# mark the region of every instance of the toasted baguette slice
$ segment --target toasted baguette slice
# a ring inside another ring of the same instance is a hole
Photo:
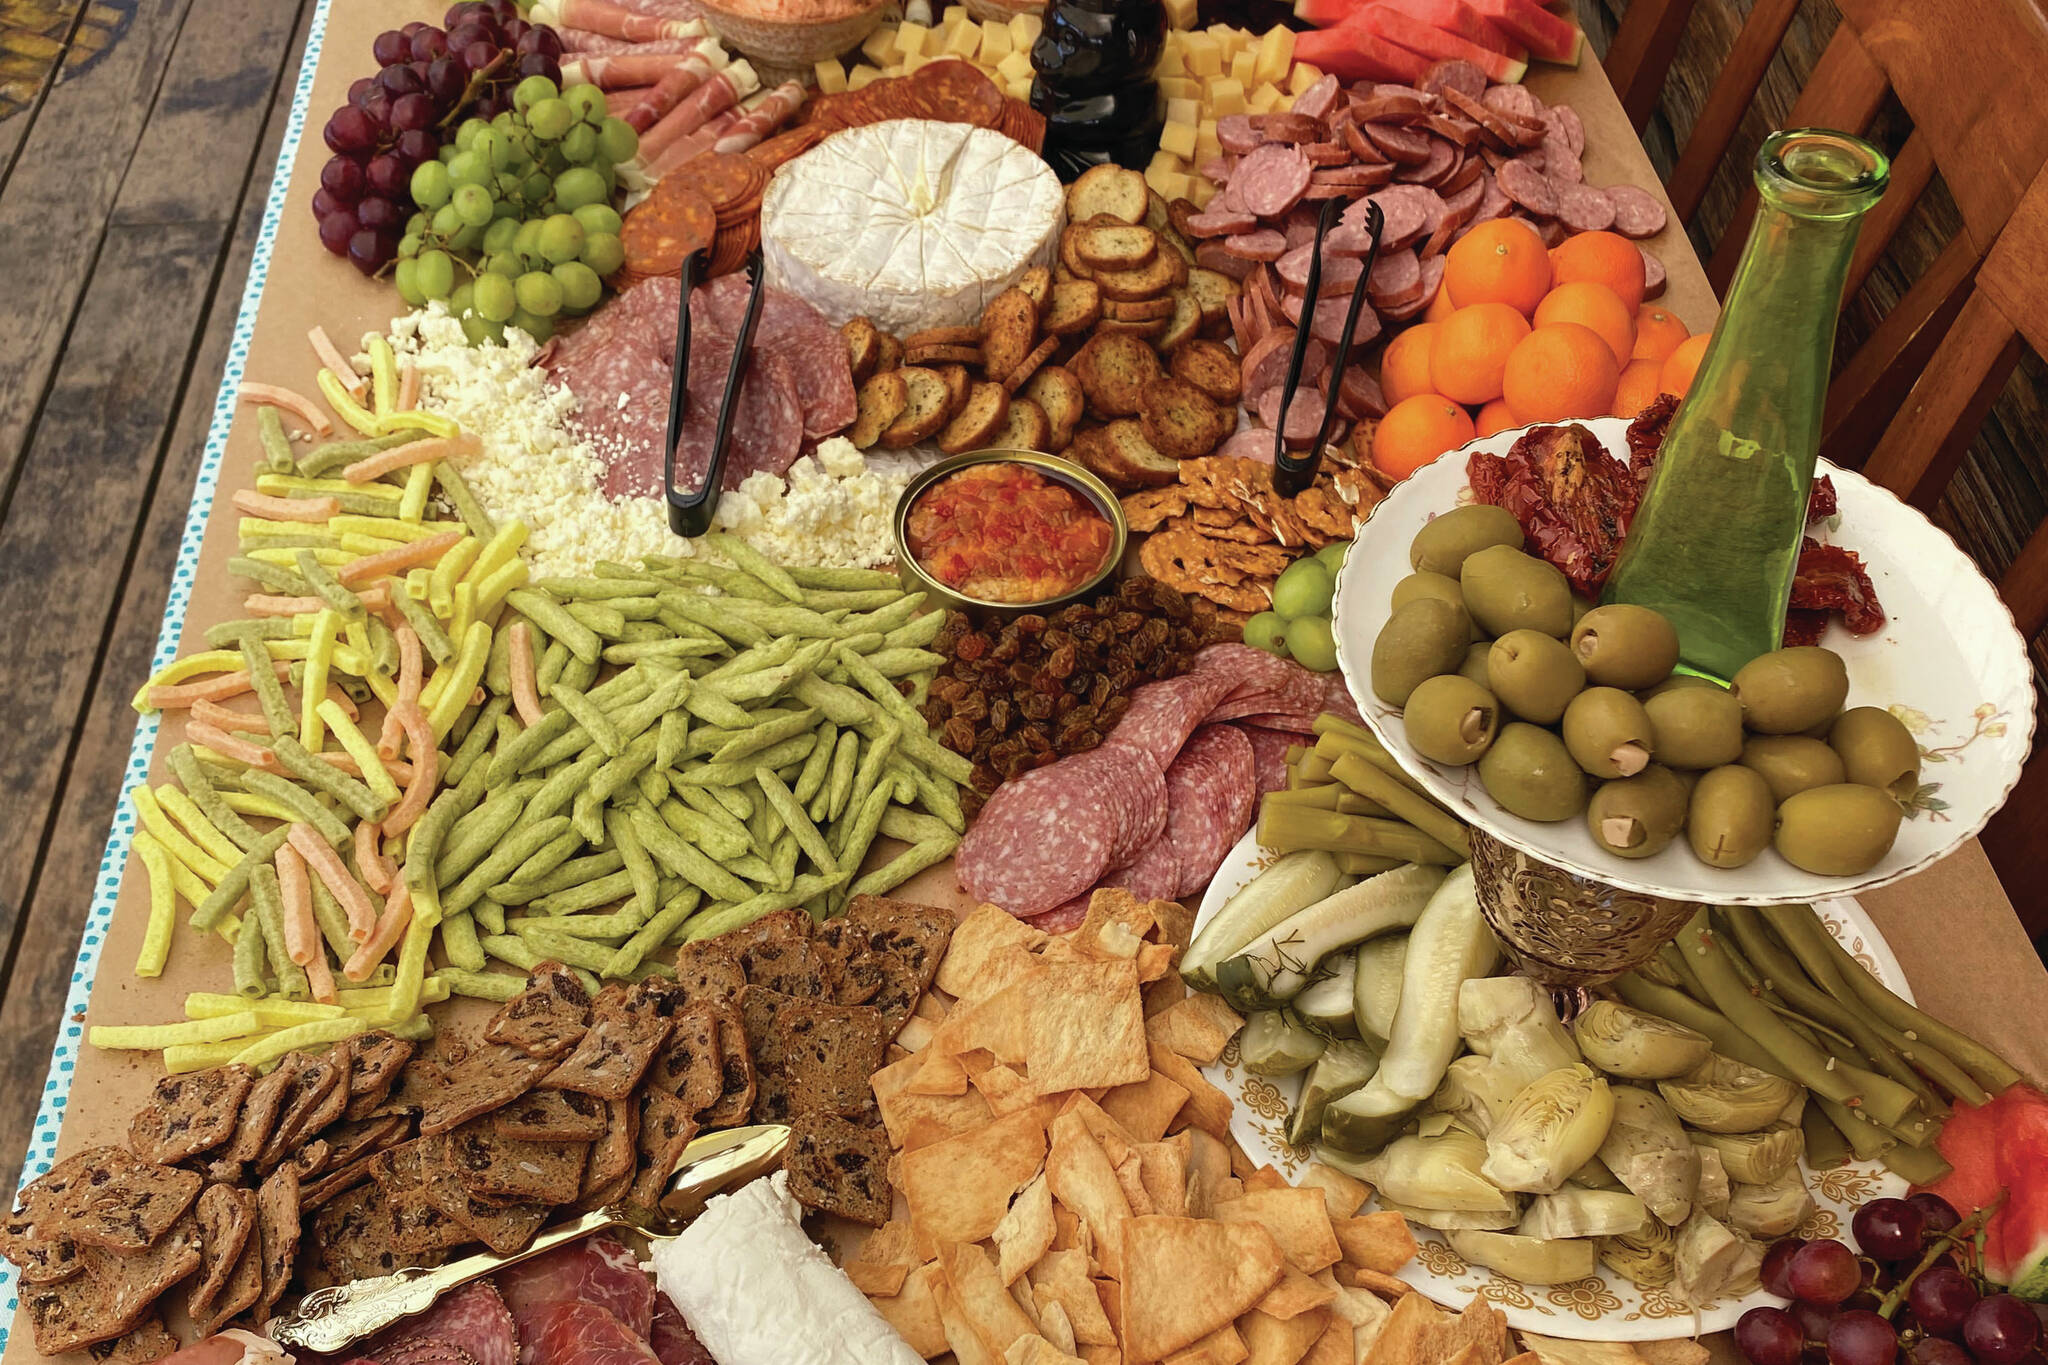
[[[983,358],[981,349],[977,345],[943,344],[913,344],[906,342],[904,349],[904,363],[914,366],[956,364],[980,366]]]
[[[984,310],[981,322],[981,353],[982,367],[989,378],[1002,380],[1029,356],[1038,340],[1038,308],[1029,295],[1013,286],[1003,291]]]
[[[876,373],[891,371],[900,367],[902,363],[903,349],[901,342],[887,333],[883,333],[875,369]]]
[[[909,399],[907,384],[901,370],[890,370],[870,377],[861,385],[857,395],[857,417],[848,437],[856,447],[865,450],[876,445],[884,433],[904,411]]]
[[[919,330],[901,338],[906,352],[929,346],[979,346],[980,332],[979,327],[941,327]]]
[[[1124,223],[1135,225],[1143,222],[1149,207],[1149,187],[1140,173],[1112,164],[1103,164],[1091,168],[1070,185],[1067,191],[1068,216],[1071,220],[1084,222],[1098,214],[1111,214]]]
[[[1169,353],[1198,334],[1203,324],[1203,316],[1200,306],[1189,289],[1184,287],[1172,293],[1174,309],[1167,328],[1155,342],[1163,352]]]
[[[875,371],[882,349],[882,334],[867,317],[854,317],[842,326],[841,334],[847,346],[853,383],[857,386],[865,382]]]
[[[1179,482],[1178,461],[1153,447],[1146,437],[1139,420],[1123,419],[1110,423],[1105,432],[1112,456],[1129,470],[1129,480],[1141,486],[1163,486]]]
[[[1051,271],[1043,266],[1032,266],[1017,282],[1016,287],[1028,295],[1039,308],[1042,315],[1050,294],[1052,279]]]
[[[1044,318],[1045,331],[1058,336],[1069,336],[1083,332],[1094,326],[1102,315],[1102,301],[1099,289],[1091,280],[1073,279],[1054,284]]]
[[[1054,453],[1049,444],[1050,426],[1043,411],[1031,400],[1019,398],[1009,401],[1006,418],[1001,428],[988,439],[986,445],[991,448],[1026,450]]]
[[[1026,358],[1010,371],[1001,381],[1006,391],[1013,394],[1025,384],[1040,367],[1049,361],[1061,343],[1061,338],[1049,336],[1041,341]]]
[[[1085,226],[1075,231],[1075,254],[1092,268],[1107,270],[1130,270],[1146,266],[1158,251],[1158,237],[1151,229],[1141,226]]]
[[[1077,235],[1083,229],[1076,225],[1069,225],[1061,233],[1058,256],[1059,265],[1069,276],[1079,279],[1093,279],[1094,270],[1079,257],[1077,249]]]
[[[1069,459],[1081,465],[1118,492],[1129,492],[1138,486],[1128,477],[1126,467],[1112,454],[1105,427],[1089,426],[1076,430],[1062,453]]]
[[[1097,270],[1094,277],[1105,298],[1109,300],[1134,301],[1156,298],[1185,283],[1190,266],[1176,252],[1159,252],[1143,267],[1127,270]]]
[[[1217,403],[1227,405],[1236,403],[1242,394],[1241,368],[1237,357],[1219,342],[1192,339],[1171,350],[1169,368],[1175,377],[1193,385]]]
[[[1182,255],[1189,264],[1193,264],[1193,250],[1172,214],[1172,206],[1156,191],[1148,191],[1148,208],[1145,224],[1157,234],[1163,249],[1171,249]]]
[[[1063,447],[1071,441],[1074,430],[1085,414],[1086,396],[1079,381],[1070,369],[1057,365],[1046,365],[1038,370],[1022,390],[1022,396],[1034,402],[1044,411],[1051,425],[1054,445]]]
[[[1220,319],[1227,319],[1227,304],[1242,292],[1238,282],[1219,272],[1200,267],[1191,267],[1188,273],[1187,287],[1201,307],[1204,323],[1213,323]]]
[[[1192,383],[1169,376],[1149,382],[1144,388],[1138,417],[1147,442],[1163,455],[1178,459],[1190,459],[1210,455],[1235,426],[1235,409],[1225,410]]]
[[[948,388],[947,419],[949,423],[960,413],[966,404],[974,381],[965,365],[958,363],[931,366],[946,383]]]
[[[1084,390],[1090,410],[1102,418],[1128,417],[1138,412],[1144,385],[1164,373],[1157,353],[1141,337],[1109,329],[1105,322],[1074,357],[1071,368]]]
[[[1104,313],[1107,318],[1126,322],[1149,321],[1171,318],[1176,310],[1173,297],[1169,295],[1138,301],[1109,300],[1104,306]]]
[[[893,449],[906,448],[930,437],[946,423],[950,391],[944,379],[932,370],[914,367],[905,367],[892,373],[901,376],[906,386],[906,404],[894,421],[881,433],[880,444]]]
[[[1106,318],[1097,324],[1097,333],[1120,333],[1152,340],[1163,337],[1171,319],[1163,318],[1135,321]]]
[[[941,432],[938,441],[941,450],[949,454],[958,454],[984,447],[1006,424],[1011,406],[1009,396],[1001,385],[989,381],[973,384],[963,407]]]

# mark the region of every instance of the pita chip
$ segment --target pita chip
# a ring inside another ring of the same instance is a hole
[[[1103,1110],[1118,1120],[1137,1142],[1153,1142],[1164,1136],[1187,1098],[1188,1091],[1172,1079],[1154,1070],[1144,1081],[1112,1088],[1103,1097],[1101,1104]]]
[[[1073,1329],[1062,1303],[1048,1300],[1041,1305],[1038,1316],[1040,1334],[1067,1355],[1076,1355],[1078,1346]]]
[[[1051,1126],[1051,1141],[1043,1163],[1053,1195],[1078,1215],[1091,1235],[1096,1253],[1112,1278],[1120,1278],[1121,1229],[1132,1213],[1115,1169],[1104,1150],[1077,1114],[1070,1111],[1057,1116]]]
[[[1089,1365],[1123,1365],[1124,1357],[1119,1347],[1113,1344],[1107,1345],[1096,1345],[1082,1344],[1078,1349],[1083,1360]]]
[[[910,1093],[909,1086],[924,1063],[923,1052],[911,1054],[875,1073],[870,1083],[892,1145],[901,1149],[910,1147],[908,1139],[914,1125],[928,1123],[944,1136],[958,1135],[985,1125],[992,1116],[989,1105],[980,1094],[972,1091],[951,1095],[926,1095]]]
[[[1061,1350],[1040,1336],[1030,1336],[1017,1339],[1005,1354],[1005,1365],[1082,1365],[1079,1358]]]
[[[1232,1037],[1243,1027],[1246,1020],[1219,997],[1205,994],[1194,994],[1149,1019],[1147,1025],[1148,1039],[1165,1044],[1176,1053],[1201,1067],[1214,1063]]]
[[[1363,1358],[1367,1365],[1413,1365],[1430,1358],[1423,1353],[1430,1342],[1437,1324],[1444,1316],[1424,1295],[1408,1294],[1399,1301],[1379,1328],[1370,1348]]]
[[[1302,1358],[1301,1365],[1352,1365],[1354,1348],[1354,1330],[1350,1323],[1333,1312],[1323,1332]]]
[[[1140,1178],[1154,1212],[1180,1216],[1186,1216],[1187,1192],[1186,1166],[1188,1147],[1185,1133],[1170,1139],[1137,1145],[1134,1150],[1140,1161]]]
[[[1025,1337],[1037,1336],[1035,1324],[1005,1287],[994,1263],[979,1245],[962,1243],[946,1246],[939,1258],[946,1282],[957,1302],[959,1313],[979,1337],[991,1357],[1001,1360],[1014,1342]],[[959,1352],[959,1343],[954,1338],[953,1324],[948,1321],[948,1338]]]
[[[1389,1274],[1396,1272],[1416,1256],[1418,1247],[1405,1217],[1398,1212],[1383,1211],[1359,1216],[1332,1220],[1332,1225],[1344,1260],[1352,1265]]]
[[[991,1234],[997,1248],[1000,1276],[1005,1286],[1012,1285],[1051,1248],[1056,1230],[1051,1191],[1042,1171],[1019,1192]]]
[[[1372,1194],[1371,1186],[1321,1162],[1310,1162],[1302,1170],[1299,1182],[1302,1187],[1314,1187],[1323,1191],[1333,1220],[1354,1216]]]
[[[1167,1010],[1187,997],[1190,992],[1178,974],[1171,973],[1161,979],[1145,984],[1143,991],[1143,1009],[1148,1020]]]
[[[1104,960],[1129,960],[1135,958],[1146,937],[1155,927],[1156,921],[1148,906],[1123,889],[1107,888],[1093,892],[1083,920],[1071,937],[1080,954]]]
[[[856,1286],[871,1296],[891,1297],[901,1292],[904,1281],[919,1263],[913,1233],[908,1222],[900,1218],[893,1218],[867,1236],[856,1256],[846,1262],[843,1269]]]
[[[1024,1030],[1024,1058],[1029,1076],[1041,1094],[1101,1086],[1116,1086],[1144,1081],[1150,1073],[1136,970],[1127,962],[1082,962],[1049,969],[1029,983]]]
[[[1255,1168],[1243,1177],[1244,1188],[1248,1191],[1286,1189],[1294,1187],[1271,1163]]]
[[[1339,1283],[1371,1291],[1389,1300],[1402,1298],[1414,1294],[1413,1287],[1394,1275],[1341,1262],[1333,1268]]]
[[[1476,1295],[1457,1316],[1444,1318],[1437,1326],[1432,1355],[1449,1360],[1464,1360],[1467,1365],[1500,1365],[1512,1348],[1506,1316]]]
[[[1048,1306],[1057,1305],[1066,1316],[1075,1339],[1082,1346],[1115,1346],[1116,1340],[1095,1284],[1088,1274],[1088,1258],[1085,1250],[1071,1249],[1051,1251],[1029,1270],[1029,1279],[1043,1314]]]
[[[1193,1217],[1208,1217],[1219,1200],[1223,1182],[1232,1180],[1230,1144],[1204,1129],[1192,1128],[1175,1136],[1187,1138],[1190,1144],[1187,1165],[1187,1214]]]
[[[982,1127],[901,1155],[901,1188],[917,1234],[931,1244],[980,1241],[989,1237],[1008,1211],[1011,1196],[1037,1175],[1047,1156],[1046,1138],[1036,1111],[1024,1111],[992,1121]]]
[[[963,1004],[986,998],[1007,984],[1021,967],[1028,969],[1033,953],[1047,942],[1048,935],[993,905],[983,903],[962,920],[954,929],[933,984]]]
[[[1230,1097],[1207,1080],[1192,1063],[1162,1044],[1153,1041],[1148,1050],[1151,1068],[1163,1074],[1189,1092],[1181,1112],[1183,1121],[1222,1138],[1227,1138],[1232,1104]]]
[[[1136,1149],[1129,1149],[1114,1167],[1120,1186],[1134,1215],[1141,1215],[1157,1212],[1143,1181],[1142,1170],[1142,1158]]]
[[[1155,938],[1159,942],[1173,947],[1178,951],[1184,951],[1190,944],[1193,937],[1196,911],[1177,901],[1162,900],[1149,902],[1147,907],[1154,917],[1156,924]]]
[[[1125,1354],[1133,1361],[1159,1360],[1190,1345],[1248,1312],[1280,1280],[1286,1261],[1270,1234],[1261,1226],[1156,1215],[1129,1219],[1123,1229],[1120,1299]]]
[[[1329,1306],[1337,1298],[1338,1288],[1334,1284],[1326,1285],[1289,1265],[1281,1279],[1257,1306],[1259,1311],[1277,1319],[1286,1320],[1311,1310]]]
[[[1311,1310],[1284,1320],[1255,1309],[1239,1320],[1239,1327],[1248,1348],[1247,1365],[1296,1365],[1322,1335],[1332,1316],[1326,1308]]]
[[[947,1344],[960,1365],[1001,1365],[1001,1357],[991,1351],[942,1269],[933,1277],[932,1290]]]
[[[1657,1341],[1638,1342],[1633,1344],[1637,1354],[1649,1365],[1708,1365],[1712,1355],[1700,1341],[1687,1339],[1666,1339]]]
[[[1246,1360],[1250,1353],[1243,1338],[1238,1332],[1234,1324],[1227,1324],[1182,1350],[1166,1358],[1165,1365],[1235,1365]]]
[[[939,1266],[934,1262],[918,1266],[909,1273],[898,1295],[872,1298],[874,1306],[913,1350],[928,1360],[946,1353],[950,1348],[940,1315],[933,1287],[939,1275]]]
[[[1338,1262],[1343,1256],[1320,1191],[1289,1187],[1280,1189],[1248,1189],[1240,1199],[1216,1207],[1212,1216],[1227,1223],[1254,1222],[1266,1228],[1283,1250],[1291,1264],[1308,1275]]]

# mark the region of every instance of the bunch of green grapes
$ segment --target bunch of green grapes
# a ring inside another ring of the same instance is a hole
[[[416,307],[444,299],[472,343],[503,339],[505,326],[516,326],[544,343],[558,318],[587,313],[602,297],[602,279],[622,266],[621,217],[613,206],[617,165],[635,156],[638,136],[624,121],[608,116],[602,91],[589,84],[560,89],[545,76],[531,76],[514,87],[511,107],[490,119],[468,118],[434,159],[415,167],[409,188],[418,206],[399,245],[394,283],[408,304]]]

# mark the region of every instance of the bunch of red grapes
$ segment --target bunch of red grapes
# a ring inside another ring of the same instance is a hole
[[[1781,1239],[1770,1247],[1760,1270],[1763,1288],[1793,1301],[1787,1308],[1758,1307],[1746,1312],[1735,1327],[1735,1344],[1753,1365],[2048,1365],[2041,1346],[2048,1337],[2048,1305],[2034,1304],[2007,1293],[1993,1293],[1968,1269],[1975,1261],[1970,1232],[1954,1208],[1938,1195],[1921,1193],[1872,1201],[1859,1208],[1850,1227],[1861,1255],[1839,1240]]]
[[[514,0],[465,0],[448,8],[441,28],[417,21],[377,35],[372,50],[380,70],[351,84],[347,103],[330,115],[322,136],[334,155],[324,164],[312,205],[322,243],[332,253],[346,256],[363,274],[374,275],[391,263],[415,206],[408,186],[415,166],[435,159],[444,139],[464,115],[488,119],[511,107],[511,91],[522,78],[539,75],[559,83],[562,43],[554,29],[522,20]]]

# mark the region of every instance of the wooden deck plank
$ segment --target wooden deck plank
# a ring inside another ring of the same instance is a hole
[[[85,7],[85,0],[17,0],[0,13],[0,189],[4,186],[16,154],[62,66],[64,54]]]
[[[158,110],[141,137],[138,167],[111,210],[106,252],[81,308],[78,333],[57,376],[12,515],[0,529],[0,551],[40,570],[13,577],[65,589],[27,602],[0,591],[0,621],[24,632],[11,675],[47,680],[41,717],[21,703],[0,712],[21,738],[2,763],[19,818],[0,840],[7,869],[0,910],[14,906],[0,1027],[13,1042],[0,1061],[0,1177],[12,1182],[26,1142],[107,828],[119,794],[135,717],[126,704],[129,687],[147,668],[289,107],[312,8],[309,0],[197,0]],[[236,93],[232,107],[215,100],[225,89]]]

